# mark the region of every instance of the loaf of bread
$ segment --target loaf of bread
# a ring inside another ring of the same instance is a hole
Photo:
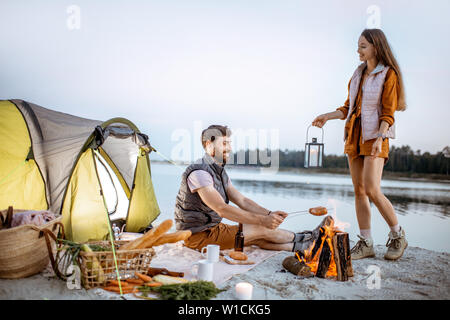
[[[168,233],[163,235],[153,243],[153,246],[156,246],[161,245],[167,243],[174,243],[180,241],[185,240],[191,236],[192,232],[189,230],[181,230],[183,231],[179,231],[172,233]]]
[[[229,254],[230,257],[235,260],[239,260],[244,261],[248,259],[247,255],[243,252],[235,251],[231,251]]]
[[[141,249],[148,248],[152,247],[155,242],[165,233],[172,227],[173,223],[174,222],[170,219],[164,221],[160,224],[147,232],[141,237],[135,240],[125,244],[120,247],[120,250],[126,250]]]

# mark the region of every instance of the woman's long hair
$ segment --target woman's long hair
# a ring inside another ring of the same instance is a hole
[[[396,59],[393,54],[389,44],[385,35],[382,30],[378,29],[365,29],[361,34],[365,39],[375,47],[376,53],[376,57],[379,61],[385,65],[390,67],[395,71],[398,78],[399,85],[398,102],[397,110],[402,111],[406,110],[406,104],[405,93],[402,74],[399,66]]]

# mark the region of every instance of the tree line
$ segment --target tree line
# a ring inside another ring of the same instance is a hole
[[[442,151],[432,154],[428,152],[421,153],[421,150],[414,151],[408,146],[396,147],[391,145],[389,153],[389,159],[384,168],[384,171],[407,173],[436,174],[441,174],[448,175],[448,169],[450,158],[445,157],[447,154]],[[273,165],[273,161],[277,160],[280,168],[304,168],[305,150],[261,150],[257,149],[255,150],[240,150],[232,154],[232,164],[251,166],[268,166]],[[348,169],[348,161],[346,155],[330,155],[324,154],[323,168],[334,169]],[[278,159],[275,158],[278,152]]]

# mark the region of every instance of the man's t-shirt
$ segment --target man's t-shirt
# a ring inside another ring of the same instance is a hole
[[[196,170],[189,174],[187,181],[191,193],[195,193],[200,188],[215,184],[214,183],[213,178],[210,173],[204,170]],[[228,180],[228,185],[231,185],[231,181],[229,177]]]

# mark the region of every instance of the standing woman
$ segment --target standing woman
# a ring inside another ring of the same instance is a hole
[[[359,58],[363,63],[357,67],[348,85],[348,97],[344,105],[333,112],[320,115],[313,120],[312,125],[322,128],[328,120],[337,119],[346,119],[344,133],[345,147],[344,151],[348,156],[349,166],[355,193],[355,208],[360,231],[359,240],[351,251],[353,260],[375,256],[371,231],[371,214],[370,201],[374,203],[390,228],[387,244],[388,248],[384,258],[390,260],[399,259],[408,245],[403,228],[399,226],[397,216],[391,203],[383,194],[380,187],[383,169],[388,159],[389,153],[389,138],[395,138],[394,111],[404,111],[406,107],[404,90],[401,71],[384,34],[380,29],[364,29],[358,41],[358,48]]]

